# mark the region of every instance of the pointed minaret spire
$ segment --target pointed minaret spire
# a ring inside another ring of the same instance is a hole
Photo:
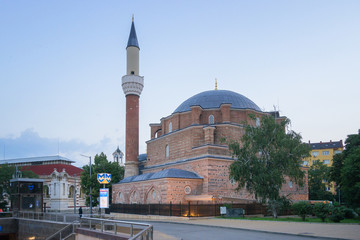
[[[131,46],[136,47],[140,49],[139,46],[136,33],[135,29],[134,20],[134,14],[132,17],[132,23],[129,37],[128,41],[127,48]]]

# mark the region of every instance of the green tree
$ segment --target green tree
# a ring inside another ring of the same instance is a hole
[[[90,185],[92,188],[92,194],[93,206],[96,206],[98,203],[97,199],[99,196],[99,189],[104,186],[97,181],[97,173],[107,173],[111,174],[111,182],[105,185],[106,188],[109,188],[110,204],[112,199],[112,184],[117,183],[124,178],[124,168],[116,162],[109,162],[106,155],[102,152],[100,155],[96,155],[94,160],[94,164],[92,164],[92,175],[90,180],[90,170],[89,165],[83,166],[83,171],[81,175],[81,186],[83,191],[86,195],[86,204],[89,205],[90,201],[90,196],[89,198],[90,190]]]
[[[330,168],[329,168],[321,162],[317,161],[310,168],[308,172],[309,197],[310,200],[330,200],[332,201],[334,197],[333,196],[331,192],[326,191],[326,183],[330,184],[329,181],[329,174]]]
[[[291,208],[296,214],[302,218],[302,221],[305,221],[306,216],[311,214],[312,212],[312,205],[307,201],[300,201],[296,203],[294,203],[291,207]]]
[[[356,207],[360,206],[360,134],[352,134],[354,135],[349,135],[345,142],[346,148],[343,153],[344,155],[344,164],[341,170],[341,191],[344,196],[345,194],[345,199],[347,203]]]
[[[329,174],[329,179],[336,184],[336,199],[340,202],[344,201],[343,200],[343,196],[341,193],[341,171],[343,167],[344,163],[344,154],[342,153],[340,153],[335,155],[334,154],[332,166],[330,167]]]
[[[0,194],[1,192],[0,199],[0,208],[5,208],[5,207],[8,203],[7,199],[9,199],[5,196],[10,196],[10,181],[13,177],[15,173],[16,169],[14,166],[11,166],[7,164],[1,164],[0,167]],[[37,175],[31,171],[21,171],[21,173],[22,177],[29,178],[38,178],[38,175]]]
[[[322,222],[325,222],[325,220],[328,216],[331,210],[331,208],[329,204],[321,203],[316,203],[313,207],[313,211],[316,216],[322,220]]]
[[[303,187],[304,181],[304,173],[300,168],[303,158],[309,156],[310,149],[308,144],[302,143],[300,134],[291,131],[285,132],[286,126],[290,123],[290,119],[285,119],[278,123],[271,115],[262,117],[260,126],[256,127],[247,123],[244,124],[245,132],[239,142],[231,139],[228,143],[235,160],[230,167],[230,177],[238,182],[238,190],[244,187],[250,192],[254,194],[256,199],[264,203],[281,200],[280,191],[282,185],[287,182],[285,179],[287,175],[291,180]],[[277,218],[277,209],[274,207],[273,216]],[[256,120],[254,114],[249,117],[254,121]]]
[[[330,168],[329,175],[329,179],[334,182],[338,185],[341,185],[341,170],[344,164],[344,155],[345,154],[342,153],[334,155],[333,160],[332,166]]]

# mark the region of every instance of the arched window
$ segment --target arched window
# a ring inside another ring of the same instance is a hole
[[[210,115],[208,119],[209,123],[210,124],[214,124],[214,116],[212,115]]]
[[[172,132],[172,122],[170,122],[169,125],[169,133]]]
[[[69,191],[69,198],[73,198],[75,193],[75,188],[72,184],[72,186],[70,186]]]
[[[169,157],[169,145],[166,145],[165,149],[165,153],[166,157]]]

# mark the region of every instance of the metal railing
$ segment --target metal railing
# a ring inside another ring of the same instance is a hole
[[[12,217],[19,218],[35,220],[55,221],[61,223],[71,223],[45,239],[48,240],[61,240],[66,238],[75,233],[75,230],[78,228],[88,229],[94,231],[98,231],[106,234],[106,233],[118,235],[119,234],[124,234],[129,236],[129,240],[153,240],[153,226],[150,224],[132,222],[109,219],[98,218],[90,217],[90,215],[84,215],[81,219],[78,214],[60,214],[54,213],[32,212],[14,212]]]
[[[138,239],[143,240],[153,240],[153,226],[150,224],[139,223],[133,222],[114,220],[94,218],[83,217],[80,223],[80,228],[83,228],[91,230],[99,231],[105,233],[109,233],[117,235],[118,234],[126,234],[130,235],[129,240],[134,240]]]
[[[64,223],[71,223],[75,221],[79,221],[81,219],[80,218],[79,214],[71,214],[53,213],[37,212],[23,211],[19,211],[17,212],[13,212],[13,217],[20,218],[36,220],[43,220],[59,222]],[[90,214],[83,214],[82,216],[86,217],[90,217]],[[92,216],[95,217],[102,217],[101,215],[97,215],[93,214]]]
[[[75,229],[79,226],[79,222],[74,222],[70,224],[61,229],[52,235],[46,238],[46,240],[60,240],[68,238],[70,236],[75,233]]]

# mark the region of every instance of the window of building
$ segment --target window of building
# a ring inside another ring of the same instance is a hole
[[[208,119],[209,123],[210,124],[214,124],[214,116],[212,115],[210,115]]]
[[[313,160],[313,164],[315,164],[319,162],[319,160]]]
[[[322,155],[329,155],[329,151],[322,151]]]
[[[74,186],[70,186],[69,191],[69,198],[73,198],[75,193],[75,189]]]
[[[65,183],[63,183],[63,195],[65,195]]]
[[[338,154],[342,152],[341,150],[336,150],[335,149],[334,154]]]
[[[306,166],[310,165],[309,164],[309,162],[307,161],[303,161],[303,165]]]
[[[134,71],[131,71],[131,75],[134,75]]]
[[[256,127],[259,127],[260,125],[260,120],[257,116],[256,121]]]
[[[152,192],[152,198],[155,199],[156,197],[156,191],[154,189]]]
[[[169,133],[172,132],[172,122],[170,122],[169,125]]]
[[[330,187],[328,186],[326,186],[325,189],[326,191],[330,191]]]
[[[166,157],[169,157],[169,145],[166,145],[165,151]]]
[[[330,164],[330,160],[325,160],[324,159],[323,164]]]
[[[290,188],[293,188],[293,182],[291,181],[290,180],[288,184]]]
[[[315,157],[319,155],[319,152],[318,151],[314,151],[313,153],[312,151],[312,156]]]
[[[56,183],[54,183],[54,195],[56,195]]]

